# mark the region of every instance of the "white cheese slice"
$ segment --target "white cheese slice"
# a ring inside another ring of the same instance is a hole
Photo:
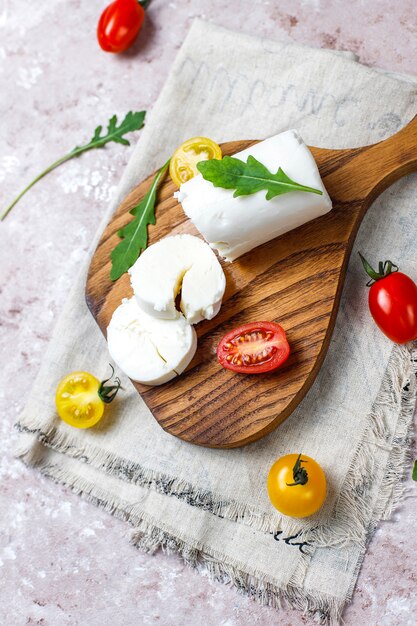
[[[215,187],[199,175],[181,185],[180,191],[175,194],[182,205],[185,212],[209,244],[226,260],[232,261],[252,249],[330,211],[332,207],[332,202],[322,182],[317,166],[311,153],[296,130],[289,130],[265,140],[233,156],[245,161],[251,154],[275,174],[280,166],[287,176],[298,183],[321,190],[323,195],[298,191],[290,192],[267,201],[265,197],[267,191],[260,191],[251,195],[233,198],[234,191]]]
[[[108,349],[112,358],[123,371],[133,380],[148,385],[159,385],[167,382],[183,372],[195,354],[197,343],[195,330],[180,313],[174,320],[163,320],[147,315],[139,306],[136,299],[132,298],[123,300],[121,305],[115,310],[107,330]]]
[[[175,304],[176,296],[181,292],[180,308],[189,323],[194,324],[204,319],[211,319],[219,312],[226,284],[223,270],[214,253],[207,244],[195,236],[185,234],[165,238],[147,248],[129,271],[133,290],[139,305],[149,315],[166,319],[174,319],[180,316]]]

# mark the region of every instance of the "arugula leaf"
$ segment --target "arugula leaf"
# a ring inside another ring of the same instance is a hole
[[[5,210],[0,217],[0,221],[4,220],[7,215],[28,190],[31,188],[40,180],[50,172],[65,162],[91,149],[104,147],[107,143],[112,142],[119,143],[125,145],[130,145],[128,140],[124,138],[124,134],[140,129],[144,124],[146,112],[142,111],[134,113],[130,111],[126,115],[122,122],[117,127],[117,116],[113,114],[108,123],[107,130],[107,134],[101,135],[103,128],[101,125],[96,128],[92,138],[87,144],[76,147],[67,154],[56,161],[37,176],[15,199]]]
[[[228,189],[235,189],[234,197],[252,194],[262,190],[267,190],[266,200],[270,200],[275,197],[293,191],[302,191],[322,195],[323,191],[305,186],[291,180],[280,167],[275,175],[271,172],[253,156],[249,155],[246,163],[238,158],[227,156],[220,160],[213,159],[197,163],[197,167],[203,177],[217,187]]]
[[[110,274],[111,281],[115,281],[131,267],[136,261],[143,250],[147,248],[148,236],[147,226],[150,224],[155,225],[156,221],[154,210],[155,206],[156,196],[157,189],[169,166],[170,160],[168,160],[163,167],[159,170],[154,179],[150,188],[139,204],[132,208],[130,212],[135,218],[116,233],[123,240],[111,251],[112,268]]]
[[[414,463],[414,466],[412,472],[412,479],[415,481],[417,481],[417,459]]]
[[[107,133],[103,137],[101,134],[103,128],[101,125],[96,128],[93,136],[89,143],[79,147],[74,148],[69,154],[77,157],[80,153],[93,148],[99,148],[112,141],[118,143],[125,145],[130,145],[129,141],[123,137],[126,133],[138,130],[143,126],[146,113],[145,111],[136,112],[134,113],[130,111],[126,115],[122,122],[117,127],[117,116],[113,115],[108,122]]]

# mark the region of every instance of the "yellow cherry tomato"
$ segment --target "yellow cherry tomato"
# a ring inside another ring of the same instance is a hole
[[[296,518],[306,517],[315,513],[322,505],[326,496],[326,479],[323,470],[315,460],[305,455],[289,454],[278,459],[272,466],[269,472],[267,485],[269,498],[274,507],[284,514]]]
[[[179,187],[183,183],[189,180],[200,173],[197,168],[197,163],[204,160],[217,159],[222,159],[222,154],[220,146],[209,138],[201,137],[195,137],[186,141],[178,147],[171,158],[169,170],[173,182]]]
[[[105,403],[110,403],[114,398],[120,386],[120,382],[118,378],[114,379],[115,384],[106,386],[111,377],[101,382],[90,373],[83,371],[77,371],[65,376],[58,384],[55,397],[57,412],[61,419],[70,425],[79,428],[88,428],[94,426],[103,416]]]

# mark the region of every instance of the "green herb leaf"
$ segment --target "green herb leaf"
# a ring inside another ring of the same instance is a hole
[[[417,481],[417,459],[414,463],[414,465],[412,473],[412,479],[415,481]]]
[[[279,168],[276,174],[271,173],[268,169],[253,156],[249,155],[246,162],[234,157],[226,156],[221,160],[213,159],[197,163],[197,167],[203,177],[215,186],[230,189],[235,189],[234,197],[252,194],[262,190],[267,190],[266,199],[270,200],[275,197],[293,191],[302,191],[322,195],[323,191],[302,185],[292,180]]]
[[[112,142],[129,145],[129,141],[123,135],[138,130],[143,126],[146,113],[144,110],[139,112],[128,112],[118,127],[117,122],[117,116],[115,115],[110,118],[107,128],[107,133],[102,136],[103,126],[98,126],[95,130],[92,139],[86,144],[75,148],[70,152],[56,161],[42,172],[30,183],[25,188],[4,211],[0,216],[0,220],[4,220],[7,215],[22,197],[40,180],[50,172],[65,162],[91,149],[104,147],[107,143]]]
[[[130,142],[124,138],[124,134],[138,130],[143,127],[146,111],[134,112],[129,111],[118,127],[117,122],[117,116],[113,114],[108,123],[107,130],[107,134],[101,136],[103,127],[101,125],[96,128],[93,136],[89,143],[79,147],[74,148],[70,154],[77,156],[82,152],[95,148],[100,148],[110,142],[114,142],[126,145],[130,145]]]
[[[122,240],[111,252],[112,268],[110,273],[110,277],[112,281],[116,280],[130,268],[136,261],[143,250],[147,248],[148,234],[147,225],[156,223],[154,210],[155,206],[156,196],[157,189],[167,170],[170,160],[159,170],[154,179],[150,188],[140,203],[129,212],[136,217],[117,233]]]

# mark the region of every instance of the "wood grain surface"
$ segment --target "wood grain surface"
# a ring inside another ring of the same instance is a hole
[[[133,383],[163,429],[175,436],[194,444],[222,448],[236,447],[255,441],[273,430],[288,417],[307,392],[319,371],[331,339],[350,251],[361,220],[373,200],[394,181],[417,169],[417,116],[407,126],[394,136],[378,144],[346,150],[311,149],[333,203],[331,212],[253,250],[232,263],[221,262],[226,276],[227,287],[220,312],[214,319],[197,324],[198,348],[193,361],[181,376],[161,386],[149,387]],[[229,330],[243,323],[262,320],[277,321],[285,328],[292,352],[284,367],[271,374],[252,376],[239,375],[220,367],[216,357],[216,347],[221,337]],[[115,284],[110,281],[110,253],[120,240],[116,232],[133,218],[128,211],[141,200],[153,179],[153,175],[135,188],[120,205],[104,232],[91,262],[86,287],[86,301],[104,335],[112,314],[123,298],[132,296],[129,277],[126,273]],[[157,194],[156,225],[149,227],[149,244],[169,235],[187,233],[200,236],[173,196],[176,188],[168,176]],[[223,154],[233,154],[256,143],[252,141],[234,141],[222,145]]]

